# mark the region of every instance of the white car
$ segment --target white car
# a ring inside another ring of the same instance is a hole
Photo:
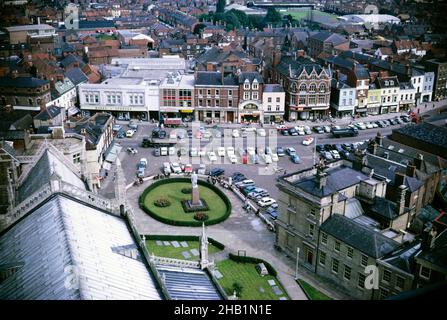
[[[144,164],[145,168],[147,166],[148,162],[146,158],[141,158],[140,161],[140,163]]]
[[[373,124],[369,122],[365,124],[365,125],[367,129],[371,129],[374,128]]]
[[[218,156],[223,157],[225,157],[226,152],[225,151],[225,147],[219,147],[217,150],[217,152]]]
[[[163,172],[166,174],[172,173],[171,167],[169,162],[164,162],[163,165]]]
[[[267,154],[266,154],[264,158],[266,164],[270,164],[272,163],[272,159],[271,155]]]
[[[201,148],[198,152],[198,154],[200,157],[204,157],[206,154],[206,150],[205,148]]]
[[[161,147],[160,150],[160,155],[163,156],[167,156],[168,154],[168,148],[166,147]]]
[[[182,173],[182,170],[179,164],[179,163],[174,162],[170,164],[172,165],[171,166],[172,172],[177,174]]]
[[[271,156],[272,161],[277,162],[279,161],[279,158],[277,154],[275,153],[273,153],[269,156]]]
[[[241,135],[239,135],[239,131],[236,129],[235,128],[232,132],[232,136],[233,138],[237,138]]]
[[[265,129],[261,128],[257,130],[257,134],[261,137],[265,137],[266,136],[266,132]]]
[[[265,153],[268,154],[270,154],[271,156],[272,152],[272,150],[268,145],[265,149]]]
[[[208,157],[211,162],[213,162],[217,161],[217,157],[215,153],[211,151],[212,152],[208,152]]]
[[[227,147],[227,154],[228,156],[236,154],[235,153],[234,147]]]
[[[175,131],[171,131],[169,137],[169,139],[174,140],[178,139],[177,138],[177,135]]]
[[[333,158],[336,159],[340,159],[340,155],[337,150],[331,150],[330,152]]]
[[[190,156],[193,157],[197,157],[198,155],[198,153],[197,148],[191,148],[189,152]]]
[[[228,156],[230,161],[232,164],[236,164],[237,163],[237,159],[236,155],[232,154],[231,154]]]
[[[314,140],[314,138],[312,137],[308,137],[304,138],[304,139],[302,143],[303,145],[308,146],[312,144]]]
[[[208,140],[212,137],[212,132],[210,131],[205,131],[205,132],[202,137],[203,139]]]
[[[358,129],[363,130],[367,129],[366,128],[366,125],[362,122],[358,122],[360,123],[356,123],[355,125]]]
[[[305,134],[309,135],[313,133],[312,132],[309,126],[304,126],[304,130]]]
[[[255,127],[246,127],[248,128],[244,128],[246,132],[256,132],[257,131]]]
[[[169,147],[168,151],[168,155],[173,156],[171,155],[176,155],[176,148],[174,147]]]
[[[258,205],[262,207],[266,207],[271,205],[275,205],[276,203],[276,202],[273,198],[269,197],[263,197],[265,198],[261,198],[257,203]]]
[[[327,126],[323,126],[324,132],[326,133],[330,133],[331,131],[331,127],[326,125]]]
[[[255,148],[253,147],[248,147],[247,150],[247,154],[250,156],[255,154]]]
[[[300,136],[305,135],[305,132],[303,127],[301,126],[297,127],[295,127],[295,129]]]
[[[135,135],[135,130],[131,129],[130,129],[126,131],[126,137],[133,137],[134,133]]]

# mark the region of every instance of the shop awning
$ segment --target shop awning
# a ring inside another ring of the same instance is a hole
[[[113,163],[115,162],[117,158],[119,153],[121,152],[122,148],[120,145],[116,144],[113,142],[106,151],[105,154],[105,161],[108,162]]]

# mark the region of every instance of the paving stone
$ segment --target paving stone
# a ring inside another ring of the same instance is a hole
[[[175,248],[179,248],[180,246],[180,244],[176,241],[171,241],[172,244]]]
[[[169,241],[163,241],[163,244],[166,246],[170,246],[171,245]]]
[[[191,252],[193,256],[199,256],[200,254],[198,250],[194,248],[195,249],[191,249],[190,252]]]
[[[269,280],[268,281],[269,285],[271,286],[275,286],[276,284],[275,280],[271,279]]]
[[[183,251],[182,254],[185,259],[189,259],[191,256],[189,252],[187,251]]]
[[[180,245],[185,248],[189,246],[187,242],[183,241],[179,243],[181,244]]]
[[[157,247],[158,246],[163,246],[163,245],[162,241],[158,240],[156,242]]]
[[[218,279],[224,278],[223,277],[223,275],[219,272],[221,271],[215,270],[214,271],[214,276]]]

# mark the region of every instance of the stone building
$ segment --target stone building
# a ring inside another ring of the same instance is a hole
[[[264,86],[263,80],[261,76],[258,72],[242,72],[238,74],[239,93],[238,114],[238,123],[247,122],[251,122],[255,123],[259,122],[263,122],[263,109],[262,104],[263,84]]]

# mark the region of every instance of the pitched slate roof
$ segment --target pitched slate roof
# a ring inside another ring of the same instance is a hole
[[[322,231],[327,233],[350,246],[360,251],[370,257],[376,258],[380,258],[396,249],[399,245],[399,243],[366,226],[359,224],[352,220],[340,214],[334,214],[324,222],[320,228]]]
[[[421,252],[416,258],[427,261],[445,270],[447,269],[447,229],[439,234],[435,239],[433,248],[430,248]]]
[[[356,171],[348,167],[342,167],[325,171],[327,174],[326,179],[327,177],[326,185],[320,189],[319,184],[315,176],[308,178],[301,179],[293,183],[294,186],[303,190],[315,196],[320,197],[325,197],[359,183],[361,181],[367,180],[370,178],[358,171]]]
[[[224,78],[224,82],[222,84],[222,75],[220,72],[208,71],[199,71],[196,76],[195,85],[203,85],[207,86],[218,85],[222,85],[237,86],[238,84],[238,80],[236,77],[232,76],[228,76]]]
[[[381,260],[405,272],[412,274],[414,273],[415,266],[414,259],[415,255],[420,251],[421,246],[419,242],[417,243],[412,243],[382,258]]]
[[[328,31],[323,31],[309,37],[323,42],[329,42],[336,46],[349,41],[349,40],[342,36],[336,33],[326,32]]]
[[[377,216],[391,221],[398,217],[398,208],[396,203],[381,197],[375,197],[372,204],[368,206],[369,215],[370,214],[374,215],[372,216]]]
[[[12,273],[0,283],[0,300],[7,300],[156,300],[162,299],[157,284],[144,262],[136,257],[123,255],[121,248],[131,246],[136,248],[137,244],[129,231],[125,220],[62,195],[55,195],[31,212],[0,236],[0,268]],[[73,275],[73,281],[67,281],[69,276]]]
[[[290,76],[290,70],[292,73],[292,77],[297,77],[305,70],[307,74],[310,74],[314,69],[319,76],[323,70],[320,64],[313,62],[309,59],[303,57],[299,57],[296,61],[291,57],[285,56],[287,57],[282,57],[281,61],[276,68],[278,72],[288,77]]]
[[[284,92],[284,90],[282,86],[278,84],[264,84],[264,92]]]
[[[74,63],[79,63],[79,67],[81,68],[86,64],[80,58],[72,54],[69,54],[60,62],[63,67],[65,68]]]
[[[76,67],[66,71],[64,75],[70,79],[75,86],[76,86],[81,83],[88,82],[88,78],[80,68]]]
[[[37,79],[39,78],[29,77],[30,76],[12,78],[12,77],[7,76],[5,77],[1,77],[0,80],[0,87],[15,88],[36,88],[40,87],[49,83],[47,80]]]
[[[44,121],[55,118],[57,116],[61,113],[61,108],[59,107],[54,106],[50,106],[46,108],[44,109],[46,110],[42,110],[38,115],[34,117],[35,120],[39,120]]]
[[[261,75],[257,72],[241,72],[238,77],[238,80],[239,84],[243,84],[247,78],[251,84],[255,79],[256,79],[259,84],[263,83],[263,79]]]

